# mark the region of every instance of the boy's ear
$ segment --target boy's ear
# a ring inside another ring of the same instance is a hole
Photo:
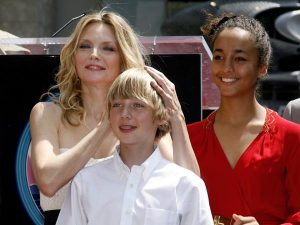
[[[167,128],[169,125],[168,121],[166,120],[161,120],[160,124],[159,122],[159,127],[164,130],[166,126]]]
[[[156,121],[159,126],[164,125],[168,123],[166,119],[156,119]]]

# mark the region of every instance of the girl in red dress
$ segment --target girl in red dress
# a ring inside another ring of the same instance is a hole
[[[263,27],[257,20],[240,15],[240,16],[227,15],[220,18],[213,17],[209,23],[202,27],[202,32],[210,38],[213,56],[212,65],[212,75],[215,83],[219,89],[221,97],[221,102],[219,108],[204,120],[188,125],[189,135],[200,167],[201,175],[206,184],[210,200],[211,209],[214,216],[215,224],[221,223],[238,225],[243,224],[300,224],[300,126],[282,118],[275,112],[262,106],[256,98],[256,91],[259,81],[267,75],[271,54],[271,46],[268,34]]]

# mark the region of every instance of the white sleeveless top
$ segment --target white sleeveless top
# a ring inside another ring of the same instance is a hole
[[[41,191],[40,193],[40,204],[43,211],[54,210],[60,210],[66,195],[70,185],[71,181],[64,186],[56,192],[54,196],[50,197],[45,196]],[[97,159],[91,158],[85,166],[89,166],[94,164],[103,159]],[[60,149],[60,153],[62,153],[68,150],[69,149],[63,148],[65,149]]]

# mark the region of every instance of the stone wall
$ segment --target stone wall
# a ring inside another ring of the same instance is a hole
[[[137,31],[140,34],[146,36],[151,36],[160,35],[160,26],[165,16],[165,6],[166,0],[0,0],[0,30],[6,31],[20,37],[49,37],[70,20],[75,17],[80,15],[84,12],[90,10],[96,10],[102,8],[102,6],[107,5],[124,16]],[[63,37],[69,36],[69,35],[76,24],[75,20],[57,35]]]
[[[53,29],[56,21],[52,19],[55,18],[55,1],[51,0],[0,0],[0,29],[21,37],[38,37],[49,36]]]

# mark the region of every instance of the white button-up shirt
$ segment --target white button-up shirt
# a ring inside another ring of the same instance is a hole
[[[56,224],[61,225],[162,225],[212,225],[213,223],[206,188],[203,180],[192,172],[164,159],[161,155],[157,147],[153,154],[140,166],[133,166],[130,170],[122,161],[117,150],[113,156],[83,169],[73,178],[70,191],[67,195]]]

